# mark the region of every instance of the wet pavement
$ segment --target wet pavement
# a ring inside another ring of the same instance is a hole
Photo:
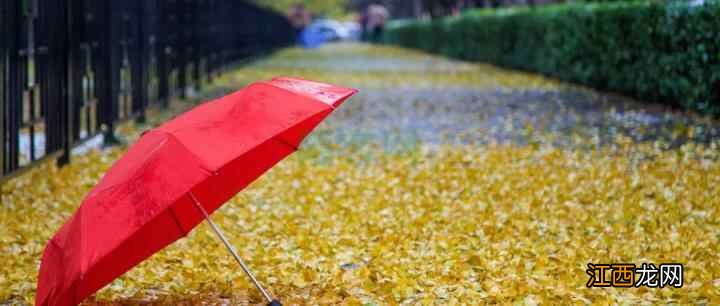
[[[430,144],[455,143],[502,143],[529,144],[550,143],[557,146],[594,147],[612,144],[622,137],[638,142],[654,142],[662,148],[671,149],[689,142],[707,144],[720,139],[720,123],[716,120],[676,110],[648,102],[639,102],[613,93],[604,93],[526,73],[502,69],[488,65],[459,62],[412,51],[350,44],[327,45],[319,50],[307,51],[296,49],[287,50],[243,68],[229,79],[235,82],[246,82],[272,75],[290,75],[360,88],[360,93],[338,111],[326,125],[332,133],[321,133],[335,142],[379,142],[389,147],[414,143]]]

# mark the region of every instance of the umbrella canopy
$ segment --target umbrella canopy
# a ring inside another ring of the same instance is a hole
[[[357,91],[353,89],[291,78],[277,78],[267,82],[258,82],[230,95],[204,104],[144,134],[111,168],[86,197],[79,208],[47,244],[43,254],[38,282],[36,305],[75,305],[151,255],[185,235],[205,219],[203,213],[196,205],[200,202],[205,211],[211,213],[283,158],[295,151],[306,136],[341,103]]]

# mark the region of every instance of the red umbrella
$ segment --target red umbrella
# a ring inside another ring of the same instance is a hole
[[[258,283],[208,215],[282,159],[296,150],[304,138],[327,116],[357,90],[291,78],[276,78],[270,81],[254,83],[246,88],[222,98],[204,104],[144,134],[110,169],[86,197],[80,207],[47,244],[43,254],[39,275],[36,305],[75,305],[162,248],[184,236],[202,221],[206,219],[269,302],[277,304]]]

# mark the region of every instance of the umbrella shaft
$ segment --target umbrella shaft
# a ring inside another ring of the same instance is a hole
[[[241,267],[244,272],[246,273],[257,288],[268,301],[268,302],[272,302],[273,300],[263,287],[260,284],[253,274],[246,265],[229,242],[224,235],[217,226],[212,220],[202,205],[198,201],[194,195],[195,194],[190,193],[190,196],[195,204],[202,213],[205,218],[215,233],[220,239],[228,250],[230,252]]]

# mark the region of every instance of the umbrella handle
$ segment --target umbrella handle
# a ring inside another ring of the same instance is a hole
[[[244,262],[240,257],[235,250],[215,223],[211,219],[209,215],[204,208],[199,202],[195,196],[191,191],[189,194],[195,205],[200,211],[212,229],[235,259],[256,287],[269,302],[268,306],[283,306],[278,300],[272,298],[267,292],[260,284]]]

